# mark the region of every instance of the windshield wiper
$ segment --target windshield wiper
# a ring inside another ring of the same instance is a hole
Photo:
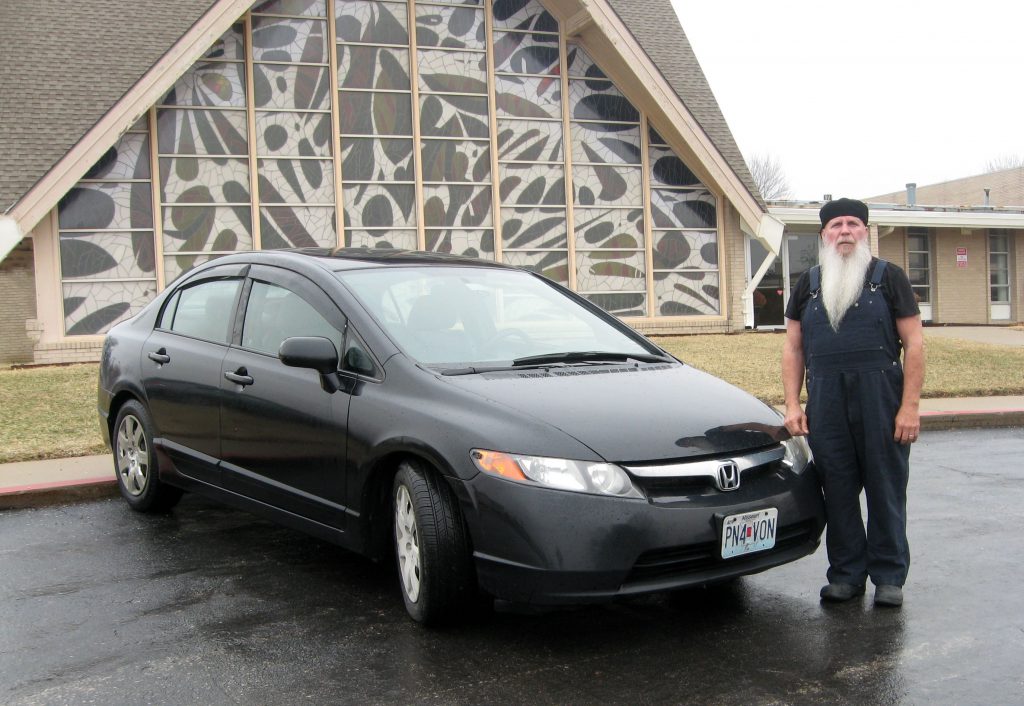
[[[468,366],[456,368],[447,368],[436,371],[443,376],[458,376],[482,374],[485,373],[507,371],[513,369],[507,365],[496,365],[494,366]]]
[[[639,353],[628,353],[593,351],[574,351],[537,355],[523,357],[513,360],[512,365],[516,367],[552,364],[565,364],[593,362],[597,363],[606,362],[623,362],[629,360],[635,360],[640,362],[655,363],[672,362],[669,358],[653,354]]]

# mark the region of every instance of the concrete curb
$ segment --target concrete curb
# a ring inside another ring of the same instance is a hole
[[[90,479],[64,483],[60,482],[33,487],[0,490],[0,511],[53,505],[120,495],[116,480],[112,478]]]
[[[973,428],[991,428],[1024,426],[1024,410],[1005,410],[1001,411],[971,412],[944,412],[922,413],[921,418],[921,425],[922,431],[938,431]]]
[[[119,495],[119,489],[113,474],[98,476],[93,472],[81,477],[35,483],[4,486],[4,475],[0,472],[0,511],[68,503]],[[1024,409],[995,409],[980,411],[924,411],[921,416],[921,426],[923,432],[978,428],[1024,427]],[[60,459],[53,461],[27,462],[32,465],[49,464],[73,465],[80,461],[96,462],[100,458],[105,465],[108,457],[91,457],[80,459]]]

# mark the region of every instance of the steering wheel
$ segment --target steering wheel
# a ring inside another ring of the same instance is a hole
[[[521,329],[515,328],[506,328],[498,331],[483,344],[482,349],[486,351],[493,350],[501,344],[506,341],[510,343],[516,341],[522,344],[528,344],[532,342],[532,338],[526,332]]]

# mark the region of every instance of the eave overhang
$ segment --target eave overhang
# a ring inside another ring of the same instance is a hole
[[[921,227],[944,228],[981,229],[991,228],[1024,229],[1024,211],[1011,211],[1007,210],[913,209],[873,208],[869,205],[869,223],[884,227]],[[769,213],[786,225],[813,225],[817,231],[820,227],[819,210],[820,204],[809,208],[769,206]]]

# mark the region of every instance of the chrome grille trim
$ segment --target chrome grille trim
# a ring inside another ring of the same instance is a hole
[[[642,478],[706,477],[713,481],[717,476],[719,466],[724,462],[730,461],[735,462],[740,474],[749,469],[783,459],[785,455],[785,449],[781,445],[770,449],[740,456],[730,457],[726,456],[713,459],[664,465],[638,466],[622,465],[630,474]]]

